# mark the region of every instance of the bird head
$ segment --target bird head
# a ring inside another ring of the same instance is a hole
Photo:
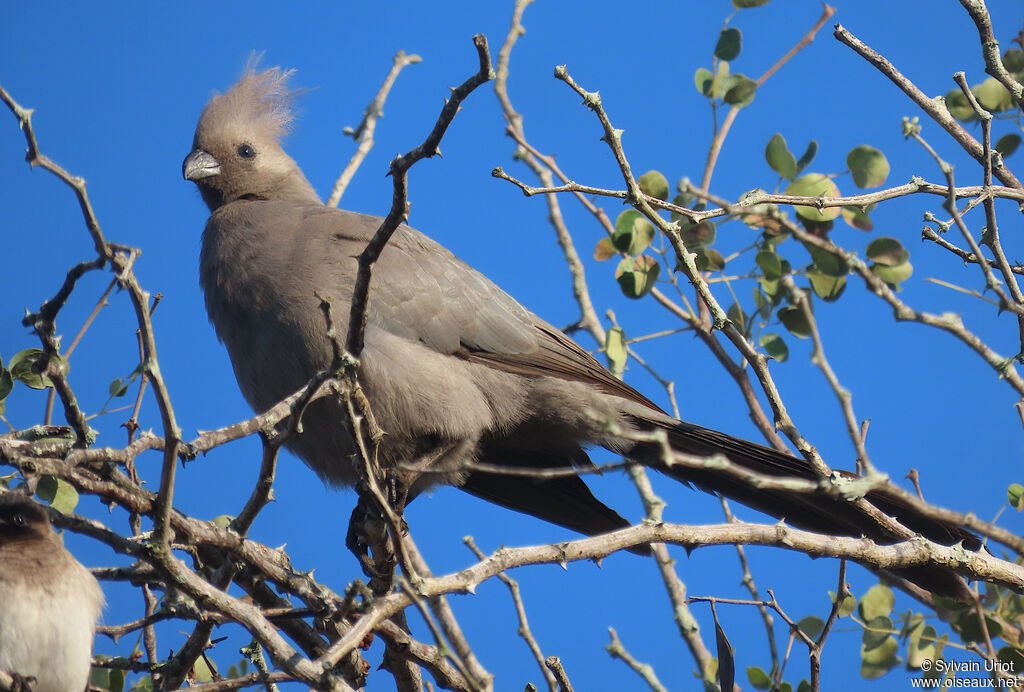
[[[192,150],[183,162],[183,177],[197,184],[204,199],[211,211],[236,200],[291,199],[319,202],[319,198],[295,162],[282,148],[281,141],[294,120],[293,101],[296,93],[288,88],[288,81],[293,72],[275,67],[258,72],[250,68],[241,79],[227,91],[213,96],[202,111],[195,133]]]
[[[48,539],[53,531],[47,514],[43,507],[26,496],[19,492],[7,492],[0,496],[0,544],[22,540],[38,539],[39,538]]]

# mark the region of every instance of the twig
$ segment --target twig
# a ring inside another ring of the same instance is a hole
[[[693,222],[724,217],[730,215],[741,217],[749,210],[754,211],[761,205],[768,204],[798,206],[811,206],[820,209],[842,207],[863,207],[889,200],[917,194],[927,194],[945,197],[949,194],[948,185],[933,183],[914,177],[908,183],[874,192],[840,197],[809,197],[757,191],[744,195],[742,199],[725,207],[715,207],[702,211],[696,211],[647,195],[641,197],[653,208],[682,214]],[[566,178],[562,185],[531,186],[513,177],[499,167],[492,170],[491,176],[513,183],[528,197],[536,195],[568,192],[578,196],[586,195],[625,199],[629,196],[629,191],[594,187],[577,183]],[[977,197],[990,194],[993,198],[1008,199],[1024,203],[1024,190],[1001,186],[993,186],[987,190],[982,186],[962,186],[954,189],[956,198]],[[686,190],[700,197],[707,198],[697,187]]]
[[[779,661],[777,645],[775,640],[774,621],[767,607],[760,605],[759,611],[765,626],[773,672],[779,670]],[[743,574],[742,582],[749,592],[754,600],[762,600],[747,561],[744,545],[735,545]],[[726,521],[731,522],[737,521],[732,513],[728,501],[722,496],[720,499]]]
[[[925,94],[891,64],[888,60],[865,44],[841,25],[836,24],[834,34],[837,39],[851,48],[874,66],[887,77],[957,141],[965,151],[981,164],[985,165],[983,148],[962,126],[949,112],[945,106]],[[1024,189],[1020,181],[1006,168],[1002,167],[993,173],[1007,186],[1018,189]]]
[[[789,291],[793,302],[801,311],[808,325],[813,344],[811,360],[822,372],[839,401],[848,433],[857,452],[857,465],[863,475],[871,476],[876,473],[868,455],[858,421],[853,408],[851,392],[841,384],[838,377],[828,361],[807,292],[803,289],[797,287],[791,275],[787,275],[782,278],[783,286]]]
[[[480,663],[462,631],[444,594],[438,592],[427,595],[430,607],[442,629],[446,639],[450,642],[459,658],[465,665],[464,674],[472,687],[487,690],[491,689],[494,677]],[[418,577],[421,581],[416,583],[417,594],[423,594],[422,582],[432,576],[429,568],[410,536],[406,535],[401,538],[405,544]]]
[[[700,635],[700,625],[687,604],[687,588],[674,569],[675,561],[671,558],[665,545],[660,543],[651,543],[650,546],[672,607],[673,617],[680,636],[688,648],[697,666],[700,677],[706,683],[713,683],[715,678],[713,657]],[[661,523],[665,504],[654,492],[648,476],[642,467],[634,464],[629,467],[630,476],[642,500],[648,522],[655,524]]]
[[[357,149],[335,183],[333,188],[325,204],[332,207],[337,207],[346,189],[374,143],[373,137],[377,121],[383,114],[383,107],[389,93],[399,73],[405,66],[421,62],[420,56],[415,54],[408,55],[400,49],[393,58],[393,64],[374,99],[366,108],[362,121],[355,129],[345,128],[345,134],[353,137],[358,143]]]
[[[551,656],[546,659],[545,664],[555,676],[558,682],[559,688],[562,692],[574,692],[574,689],[563,666],[559,657]]]
[[[605,648],[613,659],[619,659],[640,676],[654,692],[667,692],[666,688],[660,683],[652,666],[638,661],[625,649],[614,628],[609,627],[611,642]]]
[[[423,143],[403,155],[398,156],[391,162],[390,173],[393,179],[394,191],[392,208],[372,239],[360,255],[345,343],[346,351],[357,359],[362,352],[365,327],[368,294],[372,267],[399,224],[407,220],[409,211],[407,187],[408,169],[418,161],[438,154],[441,139],[460,108],[462,101],[476,88],[494,77],[486,39],[481,33],[472,39],[479,55],[479,71],[454,90],[447,100],[433,129]]]
[[[412,603],[416,608],[427,625],[440,651],[450,658],[462,677],[470,683],[470,689],[474,690],[489,689],[487,683],[481,684],[471,675],[466,663],[455,653],[448,648],[443,634],[426,606],[418,594],[405,578],[400,576],[398,580],[400,588],[410,598]]]
[[[758,89],[779,69],[794,56],[813,41],[817,33],[835,12],[835,8],[823,2],[823,11],[821,16],[811,29],[781,58],[754,82]],[[711,178],[719,155],[727,135],[741,108],[737,106],[731,106],[721,126],[716,132],[708,154],[700,188],[704,191],[709,191]]]
[[[820,689],[820,661],[825,642],[830,634],[835,623],[838,618],[839,612],[846,598],[851,595],[846,580],[846,560],[839,560],[838,583],[834,602],[823,628],[815,642],[813,647],[809,647],[812,689],[816,690]]]
[[[502,573],[496,576],[508,587],[511,595],[519,624],[518,633],[526,643],[531,653],[537,662],[551,692],[557,692],[557,682],[552,674],[545,664],[545,659],[539,645],[533,635],[528,622],[518,582],[514,580],[506,574]],[[485,555],[479,549],[470,535],[463,538],[463,542],[473,553],[479,559],[485,559]]]
[[[107,305],[107,298],[117,283],[116,277],[108,285],[96,303],[93,309],[74,338],[71,344],[64,353],[64,358],[69,359],[80,341],[98,314],[101,309]],[[49,425],[51,421],[52,411],[54,400],[56,395],[55,390],[50,389],[48,393],[44,418],[44,424]]]
[[[1020,107],[1024,109],[1024,88],[1006,69],[1003,63],[999,48],[999,43],[995,38],[990,17],[983,0],[959,0],[970,15],[978,30],[982,53],[986,66],[986,72],[999,81],[1010,93]]]
[[[526,142],[522,116],[515,111],[508,93],[507,83],[511,52],[518,38],[526,32],[522,24],[523,12],[534,0],[516,0],[510,28],[499,54],[496,72],[495,91],[508,124],[506,133],[518,143],[514,157],[524,162],[546,187],[553,187],[552,171],[558,172],[552,158],[543,156]],[[592,302],[586,282],[585,269],[566,225],[557,196],[545,195],[549,213],[549,219],[556,233],[556,239],[564,254],[572,279],[573,293],[581,313],[579,325],[589,333],[598,344],[605,344],[606,335]]]

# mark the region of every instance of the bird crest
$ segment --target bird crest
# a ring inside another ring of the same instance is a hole
[[[295,117],[294,99],[302,90],[289,89],[288,81],[295,71],[274,67],[258,71],[256,64],[258,58],[250,61],[245,73],[239,81],[224,93],[215,93],[202,112],[196,132],[196,142],[211,136],[215,137],[219,134],[218,130],[229,125],[233,128],[240,128],[249,135],[268,140],[280,140],[290,129]]]

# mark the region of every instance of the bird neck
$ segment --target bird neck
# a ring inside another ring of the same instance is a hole
[[[273,191],[272,199],[290,200],[320,204],[322,202],[312,185],[301,172],[297,169],[279,183],[279,186]]]
[[[199,188],[204,201],[212,213],[225,205],[238,200],[285,200],[320,205],[322,202],[312,185],[297,167],[286,175],[275,178],[271,184],[257,187],[250,186],[238,187],[226,186],[215,177],[209,179],[210,183],[200,182]]]

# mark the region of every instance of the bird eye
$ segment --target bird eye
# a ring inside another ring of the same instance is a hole
[[[24,527],[27,523],[25,516],[19,513],[13,515],[12,519],[13,525],[20,527]]]
[[[238,147],[237,152],[238,155],[243,158],[250,159],[254,158],[256,156],[256,152],[252,146],[248,144],[243,144]]]

